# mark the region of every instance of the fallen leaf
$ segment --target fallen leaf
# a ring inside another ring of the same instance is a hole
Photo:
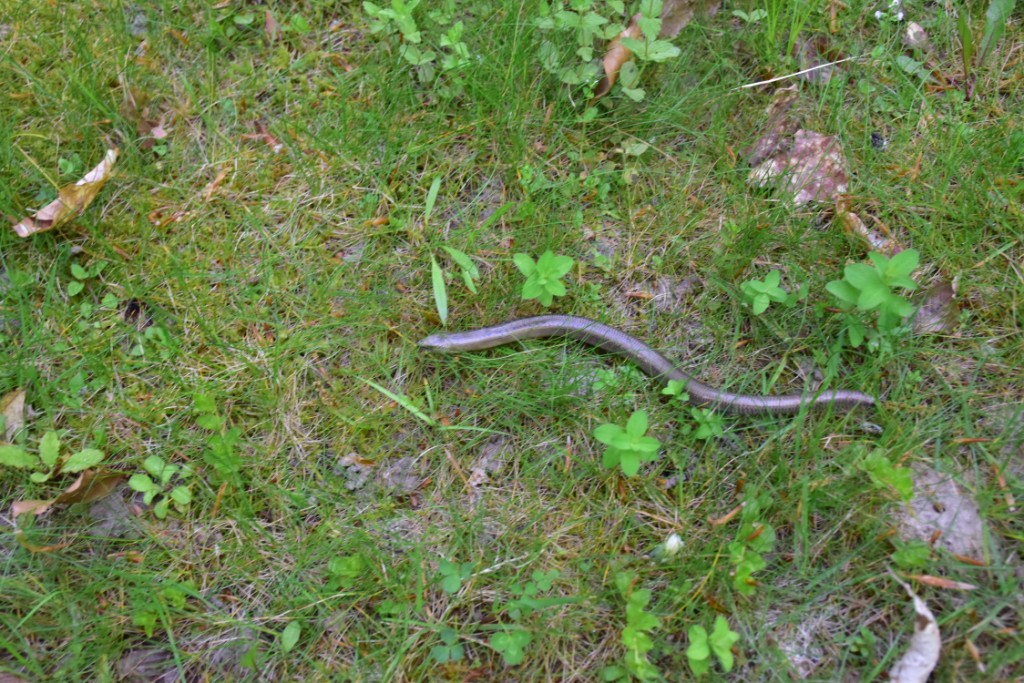
[[[220,170],[213,180],[204,187],[203,194],[204,201],[209,202],[213,195],[227,176],[229,172],[229,169],[225,168]]]
[[[667,39],[674,38],[692,19],[697,12],[705,13],[709,16],[714,16],[721,4],[720,0],[665,0],[661,13],[662,25],[659,34],[659,38]]]
[[[15,538],[21,546],[30,552],[35,553],[45,553],[60,550],[71,544],[67,542],[49,545],[37,545],[27,540],[23,531],[19,529],[15,531]]]
[[[956,283],[941,281],[929,289],[925,295],[924,300],[913,317],[912,330],[917,335],[946,333],[955,326],[959,313],[959,305],[955,298],[956,288]]]
[[[633,16],[628,26],[617,36],[611,42],[603,59],[604,76],[595,88],[594,99],[602,97],[608,93],[616,81],[621,68],[632,56],[632,52],[620,42],[625,38],[638,38],[642,35],[638,21],[642,15],[638,14]]]
[[[912,599],[915,611],[915,626],[909,649],[896,663],[889,672],[889,678],[892,683],[925,683],[938,661],[941,648],[941,637],[936,620],[925,602],[918,597],[908,585],[893,574],[894,579],[905,589]]]
[[[697,11],[705,12],[709,15],[714,15],[721,4],[720,0],[665,0],[660,16],[662,22],[658,38],[663,39],[672,39],[690,22]],[[641,31],[638,22],[642,15],[635,14],[626,29],[610,42],[603,60],[604,76],[595,89],[594,96],[595,100],[607,94],[616,81],[620,69],[631,57],[633,53],[621,44],[623,38],[637,39],[641,37]]]
[[[976,590],[977,586],[967,583],[955,581],[947,578],[928,575],[904,575],[909,579],[915,580],[922,584],[937,588],[969,591],[970,590]]]
[[[792,194],[794,205],[802,205],[812,201],[831,201],[847,191],[847,177],[845,169],[845,161],[838,138],[800,129],[796,133],[790,149],[764,161],[753,169],[748,176],[748,182],[758,187],[764,187],[775,182],[785,191]]]
[[[264,141],[272,149],[274,153],[280,153],[284,148],[283,144],[278,141],[273,135],[271,135],[266,127],[262,122],[256,121],[254,125],[258,132],[256,133],[244,134],[240,137],[244,139],[256,139]]]
[[[108,495],[119,485],[125,475],[111,470],[99,469],[82,471],[76,480],[63,492],[55,498],[50,500],[27,500],[15,501],[11,508],[12,516],[16,517],[22,514],[32,513],[38,516],[44,514],[54,505],[92,502]]]
[[[279,31],[279,27],[278,23],[272,14],[270,10],[265,10],[265,31],[271,43],[276,39]]]
[[[118,156],[118,149],[108,149],[102,161],[75,184],[64,186],[59,190],[58,198],[36,213],[35,217],[26,217],[14,226],[14,231],[22,238],[33,234],[53,229],[67,222],[85,210],[91,203],[110,176],[112,167]]]
[[[879,231],[868,228],[856,213],[844,210],[841,206],[846,203],[840,200],[837,205],[836,221],[845,232],[863,238],[870,250],[889,253],[893,250],[892,241],[887,235],[883,235]]]
[[[0,414],[3,418],[5,427],[5,432],[4,437],[6,441],[11,442],[15,434],[24,425],[25,402],[26,392],[21,389],[17,389],[6,394],[0,400]]]

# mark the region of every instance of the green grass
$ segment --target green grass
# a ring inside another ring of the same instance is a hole
[[[82,174],[61,174],[58,160],[78,157],[88,170],[112,143],[122,151],[113,180],[73,224],[23,240],[0,229],[0,396],[22,388],[31,407],[22,436],[31,449],[47,429],[60,430],[67,451],[101,447],[110,467],[132,474],[149,454],[194,467],[192,505],[161,523],[127,487],[97,504],[60,508],[36,520],[8,516],[13,500],[52,497],[71,481],[32,484],[24,471],[1,470],[0,671],[36,680],[303,680],[598,680],[603,668],[624,661],[625,602],[614,575],[631,569],[661,621],[649,659],[671,680],[686,680],[686,630],[724,613],[740,637],[732,680],[792,680],[797,655],[817,662],[810,680],[878,679],[902,653],[912,631],[913,611],[905,593],[888,575],[898,503],[855,466],[858,454],[881,446],[895,462],[949,471],[981,509],[989,552],[982,568],[937,551],[918,572],[976,584],[970,593],[915,586],[940,620],[944,649],[935,680],[1010,680],[1021,675],[1021,515],[1021,431],[1024,283],[1022,30],[1018,10],[995,56],[980,70],[973,100],[923,85],[894,65],[902,26],[875,22],[873,4],[856,1],[838,13],[839,33],[828,37],[829,13],[781,7],[776,39],[721,12],[682,30],[680,58],[645,73],[646,102],[612,98],[590,124],[536,62],[531,3],[492,3],[465,18],[471,55],[459,96],[419,83],[384,37],[371,35],[358,3],[270,3],[231,39],[228,12],[170,0],[117,7],[5,0],[0,22],[0,212],[15,221]],[[801,83],[796,105],[804,128],[839,136],[850,169],[852,209],[885,225],[922,255],[919,283],[958,276],[961,315],[949,334],[904,339],[889,358],[839,347],[840,319],[824,286],[867,251],[816,206],[795,209],[778,193],[748,188],[742,150],[759,137],[772,88],[735,88],[798,69],[783,52],[789,26],[802,24],[842,56],[884,54],[847,63],[825,87]],[[714,384],[736,391],[784,393],[802,388],[801,367],[836,373],[830,383],[883,397],[878,413],[727,419],[725,436],[705,442],[683,434],[689,413],[623,364],[567,342],[543,341],[461,356],[424,356],[414,342],[440,328],[431,290],[431,254],[454,274],[443,244],[473,255],[482,273],[475,296],[455,276],[449,284],[449,329],[462,330],[543,312],[537,301],[522,302],[513,252],[567,254],[578,261],[552,311],[593,317],[629,330]],[[752,495],[770,501],[760,517],[778,536],[752,596],[734,589],[728,550],[740,523],[711,524]],[[646,410],[663,455],[630,479],[601,467],[597,425],[624,422],[634,410]],[[775,268],[788,288],[810,283],[809,300],[755,317],[742,304],[740,284]],[[219,471],[194,408],[197,393],[211,396],[227,428],[237,428],[236,472]],[[955,18],[913,6],[943,57],[936,68],[955,76],[960,64]],[[535,573],[555,570],[548,606],[515,617],[509,603]],[[171,130],[162,156],[141,143],[127,93]],[[509,666],[488,642],[504,626],[531,634],[522,664]],[[268,41],[262,28],[266,7],[281,21],[298,12],[313,29]],[[166,346],[148,338],[122,312],[132,298],[167,336]],[[88,267],[102,260],[109,265],[74,298],[67,295],[72,262]],[[450,627],[466,651],[463,661],[438,664],[430,653]],[[456,594],[441,590],[440,560],[473,565]],[[680,555],[659,563],[646,556],[675,531],[686,543]],[[279,155],[252,134],[258,120],[285,146]],[[443,181],[429,222],[421,221],[427,191],[438,176]],[[622,157],[621,146],[641,139],[652,146],[639,160]],[[479,488],[468,485],[484,459],[500,464]],[[432,426],[373,387],[371,381],[427,414]],[[352,575],[331,575],[331,560],[354,557]],[[864,627],[875,639],[856,652],[849,643]],[[293,622],[302,630],[290,649],[279,636]],[[979,674],[966,643],[975,645],[988,672]],[[483,230],[489,216],[510,202],[514,207]],[[129,28],[140,12],[147,22],[137,37]],[[611,267],[599,269],[594,250],[610,255]],[[984,8],[971,12],[980,36]]]

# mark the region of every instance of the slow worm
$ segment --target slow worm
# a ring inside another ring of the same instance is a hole
[[[683,381],[692,403],[740,414],[777,414],[796,413],[804,406],[830,406],[840,411],[862,406],[870,407],[875,405],[875,399],[867,394],[850,390],[827,390],[816,394],[768,396],[729,393],[704,384],[677,367],[668,359],[638,339],[617,329],[586,318],[561,315],[544,315],[514,320],[506,323],[463,332],[433,334],[418,342],[419,347],[429,350],[448,353],[480,350],[532,338],[557,337],[569,337],[590,345],[622,356],[632,361],[645,373],[658,379]]]

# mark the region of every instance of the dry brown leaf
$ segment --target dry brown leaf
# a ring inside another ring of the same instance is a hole
[[[754,168],[748,176],[748,182],[760,188],[776,181],[783,190],[792,194],[794,204],[798,206],[813,201],[833,201],[847,190],[847,177],[845,169],[845,161],[838,138],[800,129],[796,132],[791,149],[766,160]]]
[[[23,426],[24,422],[26,392],[21,389],[17,389],[6,394],[0,400],[0,414],[3,418],[5,427],[4,439],[8,442],[12,441],[16,432]]]
[[[616,81],[620,68],[631,58],[632,52],[620,43],[623,38],[638,38],[642,35],[638,22],[641,15],[637,14],[633,16],[628,26],[617,36],[611,42],[603,59],[604,76],[595,88],[594,99],[602,97],[608,93]]]
[[[270,10],[265,10],[265,31],[270,41],[273,42],[277,37],[279,30],[279,25]]]
[[[272,149],[274,153],[280,153],[284,147],[273,135],[271,135],[266,127],[262,122],[256,121],[254,125],[258,132],[251,134],[244,134],[240,137],[244,139],[256,139],[264,141]]]
[[[212,181],[206,185],[203,191],[203,200],[209,202],[215,192],[216,192],[220,185],[227,176],[229,172],[229,169],[225,168],[220,171]]]
[[[16,517],[23,514],[33,513],[38,516],[44,514],[54,505],[92,502],[108,495],[117,487],[124,478],[121,473],[110,470],[85,470],[79,474],[78,478],[63,492],[55,498],[50,500],[24,500],[13,502],[11,509],[12,516]]]
[[[674,38],[692,19],[697,12],[705,13],[712,17],[717,12],[721,4],[720,0],[665,0],[661,13],[662,25],[659,34],[659,38],[666,39]]]
[[[720,5],[720,0],[666,0],[663,5],[661,14],[662,24],[658,35],[662,39],[672,39],[690,22],[697,10],[712,15],[716,13]],[[595,100],[607,94],[615,83],[620,69],[632,56],[632,52],[621,44],[622,38],[641,38],[641,31],[638,24],[641,14],[635,14],[626,29],[610,42],[603,60],[604,76],[595,88],[594,96]]]
[[[67,547],[70,543],[69,541],[61,543],[48,545],[37,545],[28,541],[26,538],[23,530],[19,529],[15,531],[15,538],[21,546],[30,552],[35,553],[44,553],[57,551]]]
[[[893,574],[893,578],[905,589],[912,599],[915,611],[915,627],[910,646],[906,653],[896,663],[889,672],[889,678],[892,683],[925,683],[938,661],[941,649],[941,635],[935,618],[925,602],[918,597],[908,585]]]
[[[915,314],[912,325],[913,332],[917,335],[946,333],[955,326],[959,313],[959,305],[955,297],[956,291],[956,283],[941,281],[929,289],[922,303]]]
[[[968,591],[977,589],[977,586],[967,583],[955,581],[947,578],[928,575],[904,575],[909,579],[915,580],[922,584],[937,588]]]
[[[904,35],[902,41],[908,48],[920,50],[924,52],[931,52],[931,46],[926,32],[922,26],[915,22],[909,22]]]
[[[118,150],[113,148],[107,150],[103,160],[76,183],[62,187],[59,191],[58,198],[43,208],[33,217],[26,217],[14,226],[14,231],[22,238],[33,234],[53,229],[71,220],[89,206],[110,176],[112,167],[118,156]]]
[[[859,237],[865,241],[872,251],[891,253],[893,247],[893,243],[889,236],[878,231],[868,228],[857,214],[843,209],[842,205],[847,203],[840,200],[837,204],[837,211],[835,219],[844,231]]]

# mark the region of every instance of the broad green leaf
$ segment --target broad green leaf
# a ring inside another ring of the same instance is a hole
[[[919,261],[919,254],[916,250],[908,249],[897,254],[890,259],[885,269],[886,275],[890,278],[903,278],[909,276],[917,266]]]
[[[448,314],[448,300],[444,275],[443,271],[432,254],[431,259],[433,296],[434,295],[436,309],[440,318],[442,325],[446,325]]]
[[[526,300],[543,297],[547,292],[536,277],[532,276],[524,283],[521,296],[523,300]]]
[[[156,490],[159,491],[160,487],[156,484],[145,474],[138,473],[135,474],[129,479],[128,484],[131,489],[138,492],[144,493]]]
[[[46,481],[50,479],[52,475],[48,470],[47,472],[34,472],[30,473],[29,477],[31,481],[37,483],[41,483]]]
[[[547,292],[554,296],[564,296],[567,292],[565,285],[561,280],[549,279],[544,286]]]
[[[192,499],[192,495],[189,489],[183,486],[180,486],[173,489],[170,494],[171,499],[180,505],[188,505]]]
[[[858,307],[863,310],[871,310],[877,307],[889,298],[890,295],[888,289],[883,285],[879,284],[871,287],[862,288],[857,302]]]
[[[632,444],[632,449],[645,454],[654,454],[660,449],[660,443],[656,438],[648,436],[643,436],[641,437],[636,437]]]
[[[208,414],[216,413],[216,402],[209,394],[201,393],[196,393],[193,398],[194,404],[194,410],[199,413]]]
[[[845,280],[855,287],[862,291],[868,289],[878,287],[884,287],[878,270],[865,264],[859,263],[848,265],[844,270]]]
[[[638,410],[633,413],[629,419],[626,426],[626,432],[633,436],[643,436],[647,429],[648,425],[648,418],[646,412],[642,410]]]
[[[626,476],[630,477],[634,476],[638,473],[640,465],[640,458],[636,453],[630,452],[620,452],[620,465],[623,472]]]
[[[513,262],[523,275],[529,277],[536,271],[536,264],[530,256],[524,253],[518,253],[513,255]]]
[[[71,269],[72,275],[79,280],[84,280],[89,278],[90,276],[87,270],[77,263],[71,263]]]
[[[302,630],[301,624],[297,621],[291,621],[282,631],[279,637],[279,641],[281,648],[284,653],[290,652],[296,645],[301,634]]]
[[[147,457],[143,463],[143,469],[159,481],[162,477],[165,471],[169,465],[163,459],[158,456],[153,455]]]
[[[859,291],[846,280],[834,280],[826,284],[826,289],[841,301],[849,305],[856,305],[859,295]]]
[[[0,445],[0,466],[6,466],[20,469],[27,468],[31,468],[37,466],[38,460],[19,447],[12,445]]]
[[[620,462],[621,453],[618,449],[609,446],[602,455],[602,466],[607,469],[612,469],[618,466]]]
[[[599,425],[593,432],[595,438],[602,443],[610,445],[616,436],[624,431],[617,425],[610,423]]]
[[[224,423],[223,418],[215,414],[204,414],[196,417],[196,424],[200,427],[211,431],[215,431],[220,429]]]
[[[424,224],[427,223],[435,205],[437,197],[442,181],[440,177],[435,177],[429,189],[426,199],[424,208],[423,219]]]
[[[710,656],[710,650],[708,642],[708,635],[705,628],[699,625],[693,625],[688,631],[688,635],[690,643],[686,651],[686,656],[691,659],[704,660]]]
[[[984,63],[993,47],[1002,35],[1015,4],[1015,0],[990,0],[986,15],[985,27],[979,49],[979,63]],[[960,12],[966,12],[967,8],[963,8]]]
[[[170,499],[165,497],[160,500],[153,508],[154,515],[161,520],[166,518],[170,504]]]
[[[67,290],[69,296],[75,296],[79,293],[84,289],[84,283],[78,280],[74,280],[68,283]]]
[[[46,467],[52,469],[55,465],[59,456],[60,442],[58,434],[54,431],[49,431],[40,439],[38,455],[40,459]]]
[[[94,466],[103,460],[104,456],[103,452],[97,449],[85,449],[69,457],[65,463],[61,466],[61,471],[67,473],[76,473]]]

